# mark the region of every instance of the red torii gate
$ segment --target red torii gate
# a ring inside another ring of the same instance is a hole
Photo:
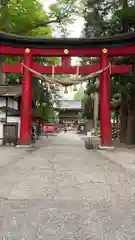
[[[71,56],[79,56],[100,57],[100,64],[79,67],[79,73],[84,75],[88,75],[92,72],[96,72],[100,69],[104,69],[105,67],[109,65],[109,56],[124,56],[135,55],[135,33],[125,34],[115,36],[111,38],[80,39],[53,39],[37,38],[17,36],[12,34],[0,33],[0,55],[5,55],[24,56],[24,65],[28,67],[22,69],[22,65],[20,61],[14,65],[2,64],[2,71],[8,73],[19,73],[23,74],[22,87],[21,115],[20,145],[26,145],[30,144],[31,140],[31,116],[32,94],[32,73],[27,69],[30,68],[42,74],[52,74],[52,66],[42,66],[35,62],[33,62],[33,56],[57,56],[62,57],[62,65],[55,67],[55,74],[76,74],[76,66],[70,66],[71,60]],[[124,74],[128,73],[132,71],[132,66],[128,65],[111,65],[111,73],[109,68],[100,74],[100,105],[102,106],[100,109],[100,124],[101,142],[101,146],[112,146],[112,134],[110,116],[110,74],[118,74],[122,73]]]
[[[62,66],[55,66],[55,75],[64,74],[76,74],[76,66],[72,66],[65,64],[65,59],[66,58],[62,57]],[[122,74],[127,74],[131,72],[132,72],[132,67],[131,65],[127,65],[121,64],[123,65],[111,65],[111,75]],[[23,73],[21,71],[22,66],[20,62],[17,63],[13,65],[3,64],[2,67],[2,71],[6,73],[12,73],[19,74]],[[90,73],[97,72],[99,69],[100,71],[100,64],[93,64],[95,65],[83,66],[79,66],[79,74],[82,75],[89,75]],[[52,66],[43,66],[39,64],[36,62],[32,62],[32,69],[41,74],[52,74],[53,68]],[[68,62],[69,64],[70,56],[69,58]]]

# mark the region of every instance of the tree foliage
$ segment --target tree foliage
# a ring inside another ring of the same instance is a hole
[[[53,37],[53,29],[52,24],[56,24],[63,27],[63,25],[69,22],[73,19],[73,11],[75,14],[76,10],[75,7],[76,5],[74,0],[70,0],[68,1],[64,0],[60,0],[55,4],[51,4],[49,13],[44,11],[43,6],[39,0],[2,0],[0,4],[0,31],[16,34],[28,36],[34,36]],[[58,94],[53,88],[53,93],[49,91],[47,87],[37,78],[33,78],[33,101],[39,115],[46,119],[53,113],[53,103],[58,100]],[[59,59],[55,57],[55,58],[38,57],[34,59],[44,65],[49,65],[47,64],[55,65],[59,63]],[[7,84],[16,84],[21,83],[22,77],[11,74],[8,74],[7,78]],[[0,61],[0,65],[4,61],[10,64],[14,64],[16,61],[20,61],[24,60],[20,57],[9,57],[3,58],[1,55]],[[0,79],[2,80],[4,74],[0,73]]]
[[[77,102],[77,100],[81,101],[84,95],[84,89],[81,85],[80,87],[76,93],[74,95],[74,100],[76,100]]]
[[[82,5],[82,1],[78,0],[57,0],[57,2],[56,3],[51,5],[50,7],[51,13],[50,11],[50,15],[54,17],[52,18],[60,19],[59,23],[61,24],[57,25],[57,31],[59,32],[59,36],[66,38],[68,35],[68,28],[69,24],[73,23],[78,17],[81,13]]]
[[[91,1],[89,0],[84,1],[84,13],[85,25],[82,34],[87,37],[107,36],[111,36],[113,35],[131,31],[135,31],[135,2],[132,0],[125,0],[121,1],[121,0],[114,1],[106,0],[105,1],[99,0],[95,0]],[[134,73],[134,57],[122,57],[110,59],[112,63],[117,64],[133,64],[133,74],[122,75],[118,75],[111,77],[111,99],[115,99],[115,94],[119,93],[122,97],[121,109],[120,113],[121,119],[121,132],[123,136],[121,140],[127,143],[131,143],[131,144],[135,143],[135,137],[133,131],[134,127],[133,126],[133,119],[135,119],[135,115],[133,106],[135,102],[134,97],[135,93],[134,88],[134,84],[135,80]],[[93,83],[91,81],[87,87],[86,95],[90,97],[89,93],[93,90],[91,87]],[[92,62],[92,59],[89,60]],[[86,104],[84,107],[85,108]]]
[[[46,27],[49,19],[48,20],[48,15],[45,13],[41,4],[38,0],[28,0],[30,1],[24,0],[10,0],[5,2],[7,3],[3,6],[1,6],[0,13],[0,27],[1,31],[10,32],[16,34],[27,35],[30,31],[32,32],[36,29],[40,27]],[[36,34],[39,33],[40,32],[36,32]]]
[[[1,2],[0,9],[0,27],[1,31],[9,32],[23,35],[48,36],[47,28],[49,31],[49,37],[50,35],[50,31],[52,35],[52,29],[47,27],[49,24],[56,23],[61,24],[65,24],[68,22],[72,21],[73,17],[76,12],[76,1],[74,0],[60,0],[55,4],[50,5],[50,9],[49,13],[46,13],[40,1],[38,0],[28,0],[30,1],[24,0],[4,0]],[[39,28],[42,28],[41,31],[40,33]],[[45,32],[43,32],[43,27],[44,29]]]

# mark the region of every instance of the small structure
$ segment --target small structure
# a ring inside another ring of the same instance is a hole
[[[21,96],[22,92],[21,85],[0,85],[0,145],[8,143],[12,143],[17,144],[19,136],[20,136],[20,106]]]
[[[71,123],[75,122],[77,123],[79,119],[79,113],[81,113],[81,101],[69,100],[60,100],[59,103],[60,104],[55,107],[55,110],[59,112],[59,122],[67,124],[71,124]]]

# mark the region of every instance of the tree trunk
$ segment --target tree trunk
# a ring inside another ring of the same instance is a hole
[[[128,111],[127,99],[126,98],[122,100],[122,104],[120,108],[120,142],[124,143],[125,142],[126,134],[127,125]]]
[[[117,134],[116,132],[116,137],[119,138],[118,129],[119,131],[119,110],[117,108],[115,112],[116,124],[116,128]]]
[[[130,107],[129,112],[127,124],[126,138],[125,141],[126,139],[125,143],[128,145],[132,145],[135,144],[135,111],[132,107],[131,109]]]
[[[126,131],[123,129],[123,134],[121,135],[122,141],[129,145],[130,144],[134,144],[135,142],[135,112],[134,108],[135,98],[135,57],[133,57],[133,70],[132,79],[130,83],[129,89],[128,100],[128,113],[126,116],[126,112],[123,108],[122,111],[125,112],[125,117],[123,113],[122,119],[123,123],[123,127],[124,129],[125,127]],[[125,18],[125,14],[123,15],[122,24],[122,28],[123,32],[128,32],[129,28],[127,19]],[[129,4],[128,0],[123,0],[122,4],[123,10],[127,10],[129,6]],[[123,107],[124,109],[124,106]]]
[[[96,133],[96,131],[98,126],[98,122],[99,108],[99,93],[97,92],[95,92],[94,97],[94,115],[93,113],[94,117],[94,129]]]
[[[133,57],[132,72],[133,70],[132,74],[132,78],[129,91],[129,95],[128,108],[128,118],[127,125],[126,140],[126,144],[130,145],[131,144],[135,144],[135,57]]]
[[[125,32],[123,33],[128,32],[129,28],[127,18],[126,20],[125,15],[122,20],[122,31]],[[124,11],[125,10],[126,11],[127,10],[129,6],[128,5],[128,0],[123,0],[122,6]]]

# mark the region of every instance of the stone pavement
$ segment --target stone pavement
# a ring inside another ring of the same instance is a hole
[[[37,240],[39,239],[50,240],[126,240],[135,239],[135,179],[134,175],[127,171],[119,165],[109,160],[107,156],[104,157],[100,152],[91,150],[85,150],[83,141],[74,133],[71,132],[66,134],[62,133],[57,136],[52,136],[38,141],[36,148],[27,150],[6,147],[0,149],[1,156],[0,161],[0,239],[18,240],[22,239]]]
[[[124,168],[128,171],[135,173],[135,150],[133,149],[128,149],[128,148],[126,149],[118,148],[113,150],[107,151],[103,150],[99,151],[102,155],[103,157],[107,158],[117,164]]]

